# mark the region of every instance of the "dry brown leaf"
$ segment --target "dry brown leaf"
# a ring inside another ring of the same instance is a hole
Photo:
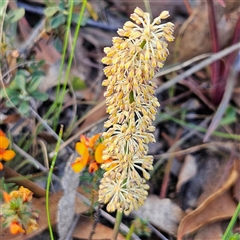
[[[15,183],[20,186],[27,188],[33,192],[34,197],[43,197],[47,194],[46,193],[45,189],[36,184],[23,176],[19,174],[12,169],[7,166],[5,166],[4,169],[4,176],[6,180],[4,181],[8,182]],[[17,177],[19,179],[11,180],[11,178],[15,178]]]
[[[150,195],[147,199],[143,206],[138,210],[136,212],[141,218],[145,219],[149,219],[149,223],[150,222],[154,225],[161,230],[170,234],[176,236],[177,230],[178,225],[182,218],[184,214],[179,206],[177,205],[169,199],[165,198],[166,199],[160,199],[158,196],[154,195]]]
[[[183,239],[184,235],[193,233],[194,232],[201,227],[207,224],[221,220],[230,218],[234,213],[236,208],[236,204],[231,196],[230,188],[236,181],[238,176],[238,172],[234,169],[227,180],[220,189],[219,189],[199,205],[197,209],[191,212],[184,217],[180,223],[178,230],[177,238],[178,240]]]
[[[223,233],[223,231],[221,227],[221,223],[219,222],[218,222],[206,226],[198,231],[199,232],[195,235],[193,240],[201,240],[205,239],[220,240],[222,239],[221,236]]]
[[[1,115],[2,123],[8,124],[11,123],[14,123],[18,121],[21,117],[21,115],[17,114],[10,114],[12,115],[8,115],[6,118],[5,117],[3,121],[2,117]]]
[[[74,231],[72,237],[82,240],[89,239],[90,233],[91,233],[94,222],[95,221],[90,218],[85,216],[81,216],[77,225],[76,226]],[[112,236],[113,229],[110,228],[105,226],[100,223],[98,223],[96,229],[95,228],[95,233],[92,238],[92,240],[110,240]],[[119,240],[123,240],[125,239],[119,232],[117,239]]]
[[[26,240],[31,238],[39,234],[48,228],[47,218],[46,211],[46,200],[44,196],[43,198],[36,199],[38,198],[33,198],[33,209],[39,210],[40,212],[38,224],[39,224],[39,228],[35,231],[30,234],[26,235],[21,235],[23,234],[17,235],[11,235],[8,229],[4,229],[0,228],[0,239],[3,240]],[[61,198],[63,194],[62,192],[58,192],[51,195],[50,196],[50,215],[52,227],[56,224],[57,218],[56,219],[57,212],[58,202]],[[86,212],[89,208],[88,206],[79,200],[79,198],[76,198],[75,211],[76,214],[78,214]]]
[[[177,42],[176,40],[174,44],[178,44],[178,61],[184,61],[189,59],[195,56],[212,51],[212,47],[209,24],[208,23],[208,16],[207,5],[205,1],[200,1],[198,6],[194,9],[189,17],[182,26],[181,29],[176,29],[175,35],[176,37],[178,32]],[[239,8],[239,1],[226,1],[226,8],[224,8],[217,3],[214,4],[217,26],[218,30],[218,34],[219,44],[222,49],[232,38],[237,21],[240,9]],[[174,49],[170,49],[170,52],[174,52]],[[176,54],[176,48],[175,51]]]
[[[179,191],[182,185],[187,182],[187,181],[193,177],[194,177],[197,172],[197,165],[195,157],[192,155],[188,154],[185,159],[180,171],[178,178],[177,187],[176,185],[176,190]]]

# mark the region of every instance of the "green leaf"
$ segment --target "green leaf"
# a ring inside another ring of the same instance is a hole
[[[26,78],[22,71],[18,71],[16,75],[14,80],[19,88],[23,91],[26,91]]]
[[[58,36],[53,43],[54,45],[54,46],[59,53],[62,53],[63,49],[63,42],[62,41]]]
[[[14,96],[18,95],[18,92],[8,87],[9,88],[1,89],[0,90],[0,94],[1,98],[0,99],[9,97],[9,96],[13,95]]]
[[[60,10],[61,9],[57,6],[52,6],[54,7],[49,7],[44,10],[44,13],[46,17],[51,17],[52,16]]]
[[[229,106],[226,110],[225,114],[224,116],[220,122],[221,125],[228,125],[236,121],[237,120],[237,116],[236,111],[233,107]]]
[[[41,78],[37,77],[36,77],[32,79],[31,80],[27,88],[27,91],[30,93],[36,90],[39,86],[41,82]]]
[[[3,97],[10,97],[8,98],[15,97],[19,97],[20,92],[18,91],[15,90],[17,89],[7,88],[6,87],[6,92],[7,96],[5,95],[5,91]]]
[[[7,99],[6,106],[10,108],[11,108],[15,106],[16,107],[19,103],[21,100],[17,97],[12,97],[11,99],[10,97],[10,101],[8,100]]]
[[[10,98],[10,102],[11,101],[14,106],[15,104],[15,106],[19,104],[21,100],[16,96],[14,96]],[[8,99],[8,101],[9,101],[9,100]]]
[[[42,71],[38,70],[34,70],[34,72],[32,74],[32,78],[37,78],[38,77],[39,78],[45,76],[45,73]],[[41,66],[37,67],[40,68],[40,67]]]
[[[83,80],[76,76],[73,76],[72,81],[71,79],[72,86],[74,90],[81,90],[86,89],[86,84]]]
[[[44,102],[42,101],[46,101],[48,98],[48,94],[47,93],[43,93],[37,90],[36,90],[32,92],[31,91],[31,95],[34,99]]]
[[[25,14],[25,9],[23,8],[18,8],[20,9],[11,10],[10,17],[10,23],[12,23],[16,22],[22,18]]]
[[[60,14],[58,15],[51,20],[50,25],[53,29],[54,29],[60,26],[61,25],[63,25],[66,21],[66,17],[62,14]]]
[[[72,15],[72,22],[78,24],[79,19],[79,15],[80,14],[74,13]],[[88,17],[87,19],[87,17],[83,17],[81,22],[81,26],[85,26],[87,22]]]
[[[20,105],[18,109],[21,114],[23,114],[23,115],[28,113],[30,109],[29,104],[28,102],[24,101],[20,104]]]

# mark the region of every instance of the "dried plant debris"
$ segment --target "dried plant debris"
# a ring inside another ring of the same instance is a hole
[[[134,211],[137,215],[144,219],[148,219],[150,223],[151,223],[161,230],[174,236],[176,236],[179,223],[183,217],[184,213],[179,206],[169,199],[160,199],[158,196],[154,195],[150,195],[147,199],[145,203],[138,211]]]
[[[62,240],[66,239],[66,236],[68,233],[74,218],[75,210],[75,203],[77,188],[79,184],[79,178],[80,174],[74,173],[70,165],[70,161],[69,160],[65,168],[65,172],[63,177],[62,180],[62,186],[64,190],[64,194],[62,198],[60,200],[58,206],[57,219],[58,217],[58,224],[57,226],[59,235],[59,239]]]

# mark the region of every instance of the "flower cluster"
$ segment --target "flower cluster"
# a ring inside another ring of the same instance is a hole
[[[123,29],[118,30],[119,37],[113,37],[113,46],[104,49],[106,55],[101,61],[107,65],[103,71],[108,78],[103,81],[102,85],[107,87],[105,94],[106,99],[107,111],[109,118],[105,123],[105,127],[108,128],[108,132],[103,133],[105,149],[103,153],[103,159],[111,158],[113,161],[101,166],[110,170],[106,172],[100,184],[99,197],[99,202],[108,203],[107,210],[112,211],[118,210],[128,214],[134,209],[136,209],[144,203],[147,196],[148,185],[146,183],[150,176],[148,170],[152,170],[153,157],[147,155],[148,149],[148,143],[156,141],[152,133],[155,129],[152,123],[154,120],[157,109],[160,105],[157,99],[154,95],[155,84],[151,80],[158,69],[162,68],[168,54],[167,43],[174,40],[173,33],[173,29],[174,25],[170,22],[161,25],[161,19],[166,19],[169,15],[168,11],[164,11],[151,22],[150,14],[141,10],[140,8],[136,8],[134,12],[130,17],[134,22],[129,21],[124,24]]]
[[[101,134],[97,134],[90,138],[86,137],[85,135],[81,135],[80,138],[80,142],[77,142],[75,148],[78,153],[79,153],[80,157],[77,157],[72,165],[72,169],[76,172],[80,172],[82,169],[88,165],[88,169],[89,173],[92,173],[97,171],[102,163],[106,163],[111,161],[110,159],[104,160],[103,161],[102,155],[104,148],[105,150],[105,146],[101,141]]]
[[[4,192],[3,194],[3,198],[5,203],[1,206],[1,216],[3,219],[3,227],[9,227],[11,234],[28,233],[29,233],[38,228],[38,225],[36,220],[38,219],[38,215],[37,211],[32,211],[31,202],[33,193],[28,189],[21,186],[19,190],[15,190],[8,194],[8,193]]]
[[[0,161],[4,160],[4,161],[8,161],[12,160],[15,156],[15,152],[12,150],[7,150],[7,149],[9,146],[10,142],[8,138],[7,138],[5,133],[1,130],[0,131]],[[0,170],[4,169],[3,168],[3,164],[0,162]]]

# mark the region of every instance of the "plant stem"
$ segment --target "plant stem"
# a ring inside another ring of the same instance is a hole
[[[55,152],[51,165],[49,172],[48,179],[47,179],[46,196],[46,209],[48,225],[50,235],[51,239],[52,240],[54,240],[54,238],[52,230],[50,215],[49,206],[49,197],[50,189],[51,179],[53,171],[54,166],[57,158],[57,156],[59,149],[63,132],[63,125],[61,125],[60,132],[59,131],[59,136],[56,147]]]
[[[127,233],[126,240],[131,240],[132,235],[134,231],[134,222],[131,223],[133,224],[131,224],[129,232]]]
[[[117,238],[118,233],[119,231],[120,225],[122,220],[123,212],[120,212],[118,209],[116,219],[113,232],[112,240],[116,240]]]
[[[229,235],[231,232],[237,219],[239,214],[240,214],[240,202],[239,202],[235,212],[234,215],[233,215],[231,220],[222,238],[222,240],[227,240],[229,239]]]
[[[207,129],[191,123],[187,123],[184,121],[176,118],[164,113],[162,113],[161,117],[165,118],[167,118],[163,120],[170,120],[175,122],[181,125],[182,126],[192,129],[194,129],[200,132],[206,133],[207,131]],[[212,134],[212,135],[224,138],[229,139],[240,141],[240,136],[236,134],[230,134],[222,132],[216,131],[215,130]]]
[[[60,100],[60,105],[57,109],[58,114],[56,114],[57,119],[56,119],[55,123],[57,123],[60,115],[63,103],[64,97],[66,93],[66,89],[69,78],[71,68],[76,46],[77,40],[78,40],[79,32],[81,25],[83,17],[87,2],[87,0],[83,0],[81,10],[79,14],[79,17],[77,25],[75,30],[73,42],[71,51],[67,66],[65,77],[64,81],[63,90],[60,94],[59,98]],[[72,15],[73,11],[73,7],[71,7],[69,14]],[[71,1],[70,2],[71,4]],[[70,29],[70,26],[69,27]]]

